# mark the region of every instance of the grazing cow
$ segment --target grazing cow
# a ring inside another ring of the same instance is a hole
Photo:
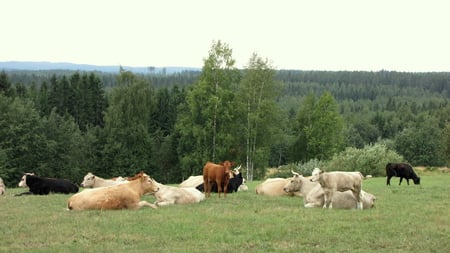
[[[234,169],[231,173],[226,192],[229,193],[238,192],[244,181],[242,175],[243,174],[239,171],[241,166],[238,166],[240,167]],[[213,182],[211,190],[211,192],[218,192],[218,188],[216,183],[214,182]],[[202,183],[196,186],[196,187],[199,191],[204,192],[204,184]],[[224,185],[221,186],[225,189]]]
[[[91,209],[104,210],[131,209],[138,209],[144,206],[148,206],[153,208],[157,208],[157,206],[146,201],[140,201],[140,199],[143,195],[148,193],[153,194],[159,190],[158,184],[150,177],[142,172],[134,176],[134,180],[129,181],[129,183],[96,188],[94,189],[87,189],[70,197],[67,202],[69,210],[93,210]]]
[[[216,164],[209,162],[206,163],[203,169],[203,174],[204,186],[206,197],[210,197],[213,182],[215,182],[218,188],[218,196],[220,199],[220,193],[224,191],[224,197],[226,197],[227,190],[231,172],[231,167],[235,164],[229,161],[225,161],[220,164]]]
[[[153,195],[156,197],[155,205],[159,206],[163,206],[177,204],[185,204],[198,203],[205,199],[205,195],[194,187],[179,187],[169,186],[158,183],[159,190]]]
[[[332,208],[332,202],[333,196],[336,191],[345,192],[343,191],[351,190],[357,202],[356,209],[363,209],[361,190],[362,192],[362,179],[364,178],[360,172],[347,172],[339,171],[329,172],[325,172],[322,170],[318,170],[313,172],[312,178],[310,180],[313,182],[319,182],[324,192],[324,203],[323,208]]]
[[[95,188],[109,186],[126,183],[129,182],[121,177],[116,178],[115,180],[111,179],[105,179],[97,176],[89,172],[90,173],[86,174],[81,185],[82,187],[87,188]]]
[[[0,195],[1,195],[5,194],[6,190],[6,188],[3,181],[1,177],[0,178]]]
[[[271,178],[267,179],[263,182],[257,185],[255,189],[256,194],[260,195],[271,196],[298,196],[302,195],[298,192],[287,192],[283,190],[284,186],[292,179],[290,178]]]
[[[319,183],[310,181],[310,178],[304,177],[298,173],[292,172],[294,175],[293,179],[287,184],[285,185],[284,190],[287,192],[301,192],[303,199],[304,207],[308,208],[317,207],[323,207],[324,203],[324,192],[322,188]],[[333,196],[332,200],[332,204],[333,208],[348,209],[355,209],[357,202],[353,195],[351,191],[339,192],[338,190]],[[363,205],[364,209],[366,209],[374,207],[375,196],[362,190],[362,197]]]
[[[20,187],[29,187],[29,192],[20,193],[15,196],[20,196],[25,194],[46,195],[50,193],[65,193],[63,194],[75,193],[79,190],[78,186],[67,180],[63,179],[50,178],[40,177],[33,174],[35,173],[25,173],[22,178],[18,185]]]
[[[412,179],[415,185],[421,184],[420,183],[420,177],[417,176],[412,167],[412,166],[406,163],[388,163],[386,166],[387,185],[390,185],[390,179],[395,176],[400,178],[399,184],[400,186],[403,179],[404,178],[406,179],[408,186],[409,184],[409,179]]]

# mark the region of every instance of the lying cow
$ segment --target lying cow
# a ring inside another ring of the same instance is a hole
[[[179,187],[196,187],[202,184],[203,184],[203,176],[201,175],[197,176],[191,176],[187,179],[183,181],[183,182],[179,184]]]
[[[310,178],[304,177],[298,173],[292,172],[294,175],[292,179],[289,183],[285,185],[284,190],[287,192],[300,192],[303,197],[304,207],[308,208],[317,207],[323,207],[325,202],[324,199],[324,192],[322,188],[319,183],[310,181]],[[353,209],[357,206],[357,202],[353,195],[351,191],[339,192],[338,190],[333,196],[332,200],[331,200],[333,208],[349,209]],[[366,209],[374,207],[374,203],[376,199],[375,196],[369,193],[362,191],[363,208]]]
[[[363,175],[359,172],[345,172],[343,171],[325,172],[322,170],[313,171],[312,179],[309,179],[313,182],[319,182],[324,192],[324,203],[323,208],[332,208],[332,201],[334,193],[338,191],[343,192],[349,190],[351,191],[357,202],[356,208],[363,210],[362,197],[362,183]]]
[[[150,177],[142,172],[134,176],[134,180],[129,181],[129,183],[91,189],[87,189],[70,197],[67,202],[68,208],[70,210],[88,210],[92,209],[103,210],[132,209],[138,209],[144,206],[148,206],[153,208],[157,208],[157,206],[146,201],[140,201],[140,199],[145,193],[153,194],[159,190],[158,184]]]
[[[25,173],[22,178],[18,185],[20,187],[29,187],[29,191],[24,193],[16,194],[16,196],[20,196],[25,194],[46,195],[50,193],[65,193],[63,194],[75,193],[79,190],[78,186],[67,180],[63,179],[50,178],[40,177],[33,174],[35,173]]]
[[[412,166],[406,163],[388,163],[386,166],[387,185],[390,185],[390,179],[395,176],[400,178],[399,184],[400,186],[403,179],[404,178],[406,179],[408,186],[409,184],[409,179],[412,179],[415,185],[421,184],[420,183],[420,177],[417,176],[412,167]]]
[[[159,190],[153,194],[156,198],[155,205],[159,206],[163,206],[177,204],[185,204],[198,203],[205,199],[205,194],[193,187],[179,187],[169,186],[158,183]]]
[[[271,196],[301,196],[301,193],[297,192],[287,192],[283,190],[284,186],[289,182],[290,182],[291,178],[268,178],[270,179],[266,179],[263,183],[258,184],[255,189],[256,194],[260,195]]]
[[[5,194],[6,190],[6,188],[3,181],[1,177],[0,178],[0,195],[1,195]]]
[[[109,186],[125,183],[129,182],[128,181],[121,177],[116,178],[116,180],[110,179],[105,179],[95,175],[90,172],[86,174],[81,185],[82,187],[87,188],[95,188]]]

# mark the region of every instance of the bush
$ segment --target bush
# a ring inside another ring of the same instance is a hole
[[[292,175],[291,170],[305,176],[310,176],[314,168],[321,168],[323,167],[325,163],[317,159],[312,159],[305,163],[293,163],[286,165],[280,166],[279,170],[275,173],[274,172],[273,177],[284,177],[284,178],[293,176]]]
[[[400,162],[404,160],[403,157],[392,150],[387,148],[387,144],[379,142],[373,145],[367,145],[361,149],[351,147],[347,148],[342,152],[334,156],[327,164],[325,170],[330,171],[359,171],[366,175],[381,176],[385,176],[385,167],[388,162]]]

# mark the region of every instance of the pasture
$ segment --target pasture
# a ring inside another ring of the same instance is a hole
[[[375,195],[377,199],[375,208],[361,211],[355,210],[344,210],[304,209],[301,197],[268,197],[256,195],[254,190],[259,181],[248,183],[249,191],[230,194],[225,198],[217,199],[217,193],[199,204],[170,206],[157,209],[144,208],[139,210],[101,211],[66,211],[66,202],[70,195],[56,194],[45,196],[12,196],[26,189],[7,189],[6,195],[0,197],[0,252],[189,252],[406,252],[445,252],[450,250],[450,173],[433,173],[422,176],[421,185],[407,185],[405,181],[398,187],[398,178],[392,178],[390,187],[386,187],[386,178],[374,178],[363,181],[363,189]],[[153,196],[144,196],[147,201],[154,201]]]

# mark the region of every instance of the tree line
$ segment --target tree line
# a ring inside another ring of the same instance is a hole
[[[136,74],[121,68],[118,74],[73,72],[55,73],[45,77],[35,78],[38,74],[1,71],[0,79],[0,175],[8,185],[15,185],[23,172],[34,172],[44,176],[68,178],[78,183],[88,171],[103,177],[126,176],[144,170],[163,183],[177,183],[191,175],[199,175],[206,161],[232,160],[244,166],[247,180],[259,179],[264,176],[266,168],[313,161],[332,161],[333,165],[344,166],[339,162],[360,150],[381,143],[390,152],[396,152],[398,159],[417,165],[440,166],[449,164],[450,134],[449,73],[349,72],[338,72],[275,70],[266,59],[253,53],[244,69],[236,69],[231,47],[219,41],[213,43],[200,72],[191,71],[173,74]],[[382,168],[374,168],[373,174],[382,174]]]

